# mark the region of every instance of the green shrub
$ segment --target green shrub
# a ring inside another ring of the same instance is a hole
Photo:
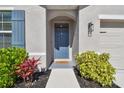
[[[4,48],[0,49],[0,87],[9,87],[13,86],[16,79],[16,75],[15,72],[17,68],[17,64],[18,65],[23,62],[24,59],[28,57],[28,55],[25,49],[21,48],[17,48],[13,47],[11,48]]]
[[[115,78],[114,76],[115,72],[115,68],[113,67],[112,66],[109,62],[110,55],[108,53],[98,54],[93,51],[86,51],[86,52],[79,54],[77,54],[76,59],[75,57],[77,63],[77,67],[79,67],[80,72],[81,76],[85,77],[86,78],[91,79],[98,82],[99,83],[103,86],[112,86],[112,82]]]

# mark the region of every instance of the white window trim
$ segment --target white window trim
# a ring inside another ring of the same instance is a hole
[[[0,7],[0,10],[14,10],[14,7]]]
[[[29,56],[42,56],[47,54],[45,53],[41,53],[33,52],[29,52]]]
[[[12,33],[12,31],[0,31],[0,35],[2,33]]]
[[[124,20],[124,15],[109,15],[105,14],[107,15],[103,14],[98,15],[98,18],[101,19],[113,19],[120,20]]]

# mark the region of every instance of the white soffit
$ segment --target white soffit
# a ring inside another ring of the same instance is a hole
[[[120,20],[124,20],[124,15],[99,15],[98,18],[101,19],[111,19]]]
[[[0,10],[14,10],[14,7],[0,7]]]
[[[46,8],[49,9],[62,10],[74,10],[78,8],[78,5],[46,5]]]

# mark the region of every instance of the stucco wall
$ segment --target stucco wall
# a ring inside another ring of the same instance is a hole
[[[47,42],[47,52],[46,50],[47,56],[47,67],[49,67],[51,63],[52,61],[53,63],[54,57],[54,53],[53,55],[54,51],[54,46],[53,39],[54,41],[53,36],[52,23],[52,21],[47,21],[47,36],[46,34],[47,38],[46,40],[47,40],[46,44]]]
[[[42,67],[46,67],[46,9],[40,6],[31,5],[25,6],[22,5],[18,6],[20,5],[15,6],[17,5],[13,6],[6,6],[2,5],[4,6],[0,6],[1,11],[3,9],[14,10],[12,9],[17,10],[25,10],[25,47],[28,52],[29,52],[30,56],[34,56],[38,57],[41,56]]]
[[[87,6],[89,7],[79,10],[79,50],[80,52],[88,50],[96,50],[97,52],[97,47],[98,41],[96,37],[99,36],[95,34],[97,34],[97,30],[96,30],[92,33],[92,37],[88,37],[88,23],[91,22],[94,24],[96,24],[98,17],[97,19],[97,15],[99,11],[98,6]],[[97,25],[94,26],[97,27]]]
[[[74,23],[73,28],[74,26],[74,30],[72,42],[73,42],[72,45],[72,65],[76,65],[75,60],[76,53],[77,55],[79,51],[79,35],[78,22],[78,18],[77,21]]]
[[[113,5],[109,6],[110,5],[103,6],[95,5],[97,6],[93,5],[95,6],[89,6],[83,9],[80,9],[79,12],[79,51],[82,52],[80,51],[92,50],[99,51],[99,27],[100,27],[99,24],[99,20],[98,16],[101,14],[114,15],[124,15],[124,10],[123,12],[124,6],[118,6],[120,5],[114,6],[115,5],[111,6]],[[88,37],[88,23],[91,22],[94,24],[94,32],[92,33],[92,37]]]
[[[100,26],[99,21],[100,21],[98,17],[100,14],[111,15],[124,15],[124,6],[114,6],[110,5],[112,6],[89,6],[83,9],[79,10],[79,52],[85,51],[88,50],[94,50],[98,52],[99,52],[100,46],[99,47],[100,40],[99,42],[100,38],[99,32],[100,30]],[[124,79],[123,80],[124,76],[124,69],[118,69],[116,70],[117,72],[115,76],[116,76],[116,81],[113,81],[121,87],[123,87],[124,85],[124,81],[123,83]],[[91,22],[94,24],[94,30],[92,34],[92,37],[88,37],[88,23]],[[119,65],[124,65],[124,63],[122,63]],[[116,64],[118,64],[120,63],[116,62]]]
[[[65,16],[71,18],[75,20],[77,16],[75,12],[75,10],[48,10],[48,14],[47,17],[48,21],[51,20],[56,17],[61,16]]]
[[[77,27],[76,23],[78,15],[77,17],[77,11],[73,10],[48,10],[47,13],[47,38],[48,36],[47,41],[47,65],[48,67],[53,60],[54,62],[54,23],[57,22],[68,22],[70,25],[69,36],[70,48],[73,50],[69,52],[72,52],[70,56],[71,58],[69,59],[73,60],[73,59],[72,55],[73,57],[77,52],[78,44],[76,43],[77,39],[76,40],[77,33],[76,35],[77,31]],[[72,61],[69,63],[73,65],[74,63],[74,61]]]

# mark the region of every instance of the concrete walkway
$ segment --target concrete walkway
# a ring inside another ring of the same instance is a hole
[[[117,70],[116,73],[115,78],[116,76],[116,80],[113,82],[119,86],[119,87],[124,88],[124,70]]]
[[[62,69],[56,68],[58,69],[52,69],[49,79],[47,83],[46,88],[80,88],[80,87],[77,80],[74,72],[72,68],[66,69]]]

